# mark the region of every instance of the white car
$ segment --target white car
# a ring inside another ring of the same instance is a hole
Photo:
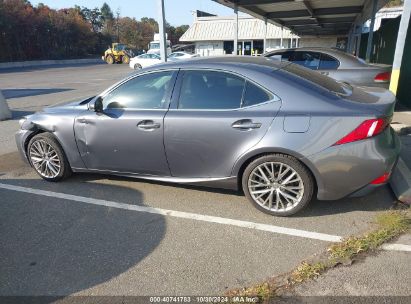
[[[137,70],[154,65],[160,63],[161,63],[161,59],[159,55],[155,54],[142,54],[131,59],[129,64],[130,68]]]
[[[178,60],[191,58],[198,57],[200,56],[197,54],[191,54],[186,52],[178,51],[179,52],[174,52],[169,55],[168,58],[169,61],[173,61]]]

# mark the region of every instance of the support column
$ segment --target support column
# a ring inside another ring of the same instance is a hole
[[[360,49],[362,34],[363,25],[361,24],[358,28],[358,33],[356,39],[357,44],[356,45],[356,46],[355,54],[358,58],[360,54]]]
[[[263,46],[264,44],[263,49],[263,53],[265,53],[267,49],[267,30],[268,32],[267,18],[264,18],[264,22],[265,26],[264,31],[264,39]]]
[[[281,26],[281,33],[280,46],[281,50],[283,47],[283,26]]]
[[[368,39],[367,43],[366,56],[366,62],[370,62],[370,58],[372,49],[372,45],[374,29],[375,20],[375,16],[377,12],[378,0],[373,0],[372,9],[371,21]]]
[[[238,55],[238,5],[236,4],[234,4],[235,21],[234,22],[234,55]]]
[[[158,4],[159,20],[158,19],[160,42],[160,52],[161,60],[164,62],[168,61],[167,60],[167,47],[165,29],[165,21],[164,4],[164,0],[158,0]]]
[[[389,89],[392,93],[397,94],[398,84],[400,76],[400,72],[405,44],[408,30],[410,21],[411,9],[411,0],[404,0],[403,12],[401,18],[397,39],[392,70],[390,85]]]

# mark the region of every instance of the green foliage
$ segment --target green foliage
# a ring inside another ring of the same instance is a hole
[[[118,42],[126,44],[133,48],[140,49],[147,49],[149,42],[153,40],[154,33],[158,32],[158,23],[152,18],[143,17],[139,22],[134,18],[115,16],[108,4],[104,3],[101,8],[91,8],[76,6],[67,9],[55,10],[41,3],[35,7],[27,0],[0,0],[0,61],[11,61],[45,59],[61,59],[86,57],[96,55],[102,55],[107,46],[114,42]],[[168,25],[166,31],[174,45],[189,26],[172,27]]]
[[[97,30],[98,23],[93,24],[84,18],[83,10],[78,7],[58,10],[54,10],[43,4],[33,7],[28,1],[20,0],[2,0],[0,3],[0,61],[10,61],[44,59],[55,59],[76,58],[85,57],[97,54],[101,54],[107,45],[111,43],[111,37],[93,29]],[[95,18],[95,13],[92,9],[90,18]]]

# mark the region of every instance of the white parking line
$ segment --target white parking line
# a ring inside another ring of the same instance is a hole
[[[134,205],[123,203],[73,195],[62,193],[6,184],[0,183],[0,188],[37,195],[64,199],[89,204],[134,211],[187,219],[233,226],[263,231],[280,234],[331,242],[341,242],[343,238],[339,236],[308,231],[277,226],[252,222],[219,217],[171,210],[151,207]],[[405,251],[411,251],[411,246],[399,244],[387,244],[382,246],[382,249],[386,250]]]
[[[390,251],[404,251],[411,252],[411,245],[399,244],[385,244],[381,246],[382,249]]]

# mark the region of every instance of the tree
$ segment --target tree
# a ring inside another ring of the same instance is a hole
[[[93,31],[97,33],[97,32],[101,31],[103,24],[102,14],[99,8],[89,9],[86,7],[82,7],[81,12],[84,17],[92,26]]]
[[[100,10],[101,12],[101,17],[103,21],[104,22],[113,21],[114,19],[114,15],[109,5],[105,2],[104,2]]]

